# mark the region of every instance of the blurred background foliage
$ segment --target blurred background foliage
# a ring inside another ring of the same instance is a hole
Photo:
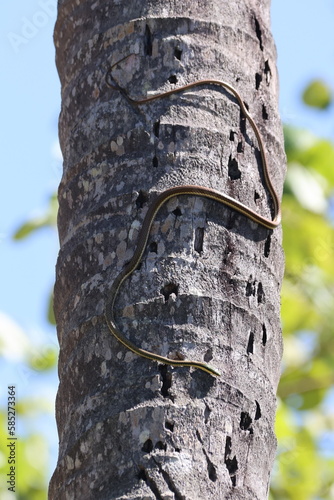
[[[283,243],[286,261],[285,276],[282,288],[282,324],[284,339],[284,352],[281,378],[278,390],[278,406],[276,422],[276,433],[278,441],[277,458],[272,476],[270,500],[334,500],[334,230],[334,143],[315,136],[306,130],[285,126],[284,130],[288,169],[284,189],[282,208],[283,214]],[[313,80],[302,93],[303,102],[322,113],[332,105],[331,89],[321,80]]]
[[[278,443],[277,457],[272,475],[270,500],[334,500],[334,266],[334,145],[331,141],[318,138],[308,131],[286,126],[284,130],[288,169],[284,190],[282,210],[283,214],[284,247],[286,259],[286,270],[282,290],[282,323],[285,349],[282,366],[282,375],[278,391],[278,404],[276,424]],[[0,457],[0,497],[5,500],[44,500],[47,496],[48,473],[47,439],[34,424],[43,413],[55,411],[44,399],[26,400],[18,399],[17,411],[20,423],[19,452],[20,462],[16,497],[7,491],[5,477],[7,471],[6,432],[6,407],[0,410]],[[50,370],[55,369],[57,349],[50,347],[36,355],[36,350],[22,331],[21,344],[25,346],[22,354],[26,367],[39,372],[41,377]],[[14,234],[14,240],[20,240],[45,227],[56,227],[57,200],[54,194],[43,216],[28,220]],[[322,112],[332,106],[332,92],[325,82],[314,80],[307,86],[302,97],[305,104]],[[0,330],[0,356],[6,357],[6,339],[13,332]],[[49,322],[54,325],[53,309],[51,292],[47,314]]]
[[[8,458],[7,407],[0,408],[0,496],[1,500],[46,500],[50,471],[50,444],[47,433],[43,427],[43,421],[46,416],[54,418],[54,402],[52,397],[48,398],[39,396],[33,398],[21,395],[26,384],[37,378],[42,379],[47,377],[51,372],[56,370],[58,351],[55,341],[38,343],[25,332],[11,318],[0,312],[0,361],[16,365],[17,377],[22,383],[16,387],[16,435],[17,439],[16,454],[17,461],[16,468],[16,489],[15,494],[7,490],[7,475],[9,471]],[[37,231],[46,228],[51,229],[56,240],[56,221],[58,204],[56,195],[51,195],[43,215],[29,219],[18,228],[13,235],[13,239],[19,241],[26,239]],[[49,293],[48,308],[46,312],[49,324],[55,325],[52,303],[52,292]],[[6,385],[2,391],[6,391]]]

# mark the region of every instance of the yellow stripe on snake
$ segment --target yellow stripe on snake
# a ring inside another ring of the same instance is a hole
[[[273,202],[274,214],[272,219],[264,217],[237,200],[214,189],[195,185],[181,185],[170,188],[160,193],[149,207],[138,236],[137,246],[131,259],[114,281],[108,295],[105,310],[106,321],[111,332],[124,346],[136,354],[154,361],[174,366],[184,366],[200,369],[214,376],[220,376],[219,371],[205,363],[191,360],[175,360],[145,350],[135,345],[121,333],[116,324],[114,312],[114,306],[117,295],[122,284],[134,271],[140,262],[147,244],[150,231],[155,217],[160,208],[170,199],[179,195],[185,195],[200,196],[214,200],[227,206],[262,226],[269,229],[274,229],[280,224],[281,216],[280,201],[270,179],[265,151],[260,133],[239,94],[230,84],[217,80],[199,80],[166,92],[157,94],[137,100],[133,99],[115,82],[110,83],[111,71],[115,65],[110,68],[106,76],[106,82],[108,86],[121,92],[128,101],[137,106],[147,104],[155,100],[168,97],[176,93],[184,92],[195,87],[211,85],[226,88],[236,99],[244,116],[250,124],[255,134],[260,149],[265,183]]]

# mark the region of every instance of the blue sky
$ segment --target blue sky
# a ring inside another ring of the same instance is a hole
[[[334,133],[334,123],[332,110],[322,113],[303,106],[300,96],[306,84],[313,78],[323,78],[334,90],[334,5],[332,0],[272,0],[272,28],[278,52],[278,65],[280,80],[280,109],[282,120],[286,123],[300,126],[312,130],[317,134],[333,139]]]
[[[58,247],[57,235],[46,229],[21,242],[12,242],[11,237],[16,228],[25,220],[45,210],[50,196],[56,189],[61,176],[61,164],[57,147],[57,123],[60,106],[60,86],[55,66],[52,34],[56,15],[55,10],[56,0],[18,0],[4,4],[0,18],[0,32],[1,36],[0,53],[2,63],[1,96],[2,121],[1,148],[2,155],[0,209],[0,268],[1,276],[0,299],[0,311],[12,319],[20,330],[31,338],[41,351],[56,342],[55,330],[49,326],[46,320],[47,299],[54,280],[54,270]],[[300,96],[305,85],[314,77],[322,77],[334,88],[334,4],[331,0],[272,0],[272,27],[278,51],[278,64],[280,76],[280,107],[282,118],[285,122],[313,130],[316,134],[333,139],[334,134],[334,123],[332,109],[321,114],[302,105]],[[0,375],[3,383],[17,383],[19,392],[30,396],[47,394],[51,399],[56,392],[57,378],[55,373],[41,381],[37,374],[32,372],[23,379],[19,369],[20,359],[0,366]],[[54,442],[57,441],[55,426],[49,419],[46,424],[54,435]],[[19,342],[14,338],[8,349],[20,350]],[[53,446],[51,469],[56,458]],[[0,404],[5,394],[1,387]]]

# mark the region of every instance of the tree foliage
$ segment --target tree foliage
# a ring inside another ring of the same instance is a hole
[[[54,401],[41,397],[31,397],[31,387],[47,376],[50,371],[55,369],[58,355],[58,349],[54,343],[35,344],[29,337],[11,318],[0,312],[0,361],[3,373],[14,372],[14,380],[3,379],[3,396],[2,401],[6,402],[6,382],[17,383],[16,404],[16,435],[17,439],[16,488],[15,493],[8,490],[7,475],[9,471],[8,454],[7,408],[6,404],[0,407],[0,497],[5,500],[44,500],[47,496],[50,454],[48,440],[45,432],[41,431],[45,417],[50,418],[54,411]],[[57,204],[56,195],[52,195],[45,213],[22,224],[13,236],[13,240],[23,240],[41,228],[50,227],[54,229],[56,224]],[[49,323],[54,324],[53,316],[49,311]],[[52,304],[52,293],[49,300]],[[52,305],[48,308],[52,311]]]
[[[326,109],[330,106],[331,102],[331,90],[329,86],[323,80],[319,79],[314,79],[316,80],[311,81],[304,91],[302,96],[305,104],[312,107],[319,109]]]
[[[331,500],[334,496],[334,393],[333,389],[334,377],[334,253],[333,211],[334,183],[334,144],[330,141],[317,138],[309,132],[291,127],[285,127],[285,144],[288,161],[288,170],[283,199],[283,224],[286,265],[285,277],[282,289],[282,321],[285,350],[282,375],[278,391],[278,405],[276,431],[279,446],[277,459],[272,481],[271,498],[277,500],[314,499]]]
[[[8,491],[7,476],[10,471],[9,442],[6,401],[7,393],[5,384],[10,381],[6,378],[3,382],[3,397],[4,405],[0,407],[0,497],[5,500],[44,500],[46,495],[48,475],[49,449],[47,437],[40,428],[45,416],[50,416],[53,412],[53,401],[39,396],[32,398],[30,388],[33,379],[40,378],[51,369],[55,367],[57,356],[57,349],[53,346],[43,347],[35,345],[21,329],[8,316],[0,313],[0,359],[3,371],[14,372],[15,378],[9,382],[16,384],[15,425],[16,449],[15,464],[16,476],[15,493]],[[17,346],[14,357],[13,355],[13,345]]]

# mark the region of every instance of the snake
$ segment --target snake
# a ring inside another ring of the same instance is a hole
[[[183,359],[172,359],[146,350],[139,347],[123,335],[116,324],[114,308],[116,298],[122,284],[136,270],[143,256],[154,220],[161,207],[171,199],[180,195],[200,196],[221,203],[263,227],[273,231],[281,222],[281,214],[280,201],[271,181],[265,150],[262,137],[256,124],[237,90],[228,83],[220,80],[210,79],[199,80],[164,92],[155,94],[139,99],[134,99],[121,87],[114,81],[110,81],[113,64],[106,75],[106,82],[108,86],[119,91],[132,105],[141,106],[163,98],[201,86],[208,86],[222,87],[231,93],[236,99],[244,116],[250,124],[255,134],[260,149],[264,180],[273,203],[273,213],[272,218],[264,217],[241,202],[215,189],[198,185],[180,185],[168,188],[157,195],[148,208],[138,235],[137,245],[131,258],[113,282],[107,297],[105,309],[105,319],[110,331],[119,342],[132,352],[147,359],[172,366],[190,367],[204,371],[215,377],[222,375],[217,369],[203,362]]]

